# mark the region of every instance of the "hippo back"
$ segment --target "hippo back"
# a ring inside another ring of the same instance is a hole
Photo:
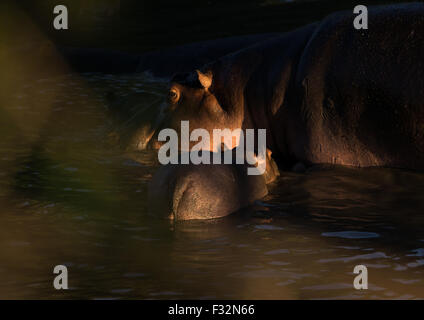
[[[296,91],[297,103],[292,105],[291,118],[298,123],[299,130],[292,129],[292,142],[299,141],[303,137],[304,144],[291,144],[299,159],[314,163],[333,163],[358,166],[384,166],[414,168],[424,168],[424,11],[424,3],[379,7],[370,7],[369,12],[369,30],[356,30],[353,26],[354,15],[350,12],[337,13],[330,16],[321,23],[306,47],[300,61],[296,77]]]

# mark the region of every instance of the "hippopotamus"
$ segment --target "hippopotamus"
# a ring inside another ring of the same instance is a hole
[[[175,75],[169,84],[168,103],[165,116],[147,144],[151,147],[159,148],[163,142],[159,141],[158,134],[162,128],[173,128],[178,132],[181,121],[190,121],[190,131],[201,127],[210,132],[216,128],[266,129],[266,145],[281,169],[322,164],[329,164],[359,167],[381,166],[420,170],[424,168],[424,32],[424,5],[420,3],[368,8],[369,29],[356,30],[353,25],[355,15],[351,12],[339,12],[331,15],[321,21],[255,44],[249,47],[227,55],[190,72]],[[223,193],[214,195],[206,184],[206,178],[199,177],[198,187],[207,189],[197,195],[208,198],[208,205],[212,205]],[[174,174],[160,174],[155,178],[176,185],[174,179],[183,179],[187,172],[180,173],[173,169]],[[185,188],[193,195],[189,204],[184,204],[184,210],[195,210],[202,201],[191,188]],[[191,168],[196,177],[201,170],[208,179],[220,179],[219,174],[208,175],[206,167]],[[224,211],[228,214],[237,209],[228,205]],[[164,192],[179,194],[175,188]],[[180,219],[178,211],[174,218]],[[215,216],[225,215],[221,212]]]
[[[193,75],[176,75],[170,85],[170,107],[173,111],[163,127],[177,129],[181,120],[190,120],[190,130],[198,128],[267,128],[267,146],[278,158],[280,163],[289,165],[300,161],[307,164],[326,163],[363,167],[368,166],[383,166],[422,169],[424,165],[424,125],[424,62],[422,58],[424,47],[424,4],[405,5],[371,8],[369,12],[369,30],[355,30],[352,23],[354,16],[349,12],[333,14],[320,23],[316,23],[234,53],[205,66]]]
[[[171,164],[160,167],[149,184],[149,202],[150,212],[156,216],[167,218],[173,220],[213,219],[220,218],[247,206],[264,197],[268,194],[267,185],[275,180],[280,173],[269,152],[266,159],[267,163],[265,174],[259,175],[247,175],[248,165],[235,163],[225,164],[202,164],[196,165],[192,164],[184,165]],[[213,153],[209,153],[209,157],[213,157]],[[224,158],[224,153],[219,154]],[[229,151],[235,153],[235,149]]]

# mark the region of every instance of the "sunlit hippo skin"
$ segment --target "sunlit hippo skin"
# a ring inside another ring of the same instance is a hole
[[[149,209],[151,213],[157,216],[177,221],[221,218],[239,210],[266,196],[268,192],[267,184],[273,182],[279,174],[277,166],[268,153],[267,158],[267,169],[264,175],[247,175],[247,165],[236,164],[164,165],[157,171],[149,185]]]
[[[212,134],[212,128],[265,128],[267,132],[267,146],[283,168],[290,168],[297,163],[312,164],[336,164],[360,167],[381,166],[417,169],[424,169],[424,38],[424,5],[420,3],[369,8],[369,30],[354,30],[352,12],[342,12],[331,15],[319,23],[310,25],[226,56],[205,66],[199,71],[176,75],[170,85],[169,94],[169,114],[160,127],[179,130],[180,120],[190,120],[190,129],[205,128]],[[149,144],[155,147],[161,146],[155,135]]]

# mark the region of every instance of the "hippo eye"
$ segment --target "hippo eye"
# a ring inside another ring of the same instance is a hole
[[[168,93],[168,98],[169,102],[173,103],[177,102],[179,98],[179,94],[178,90],[174,89],[171,89]]]

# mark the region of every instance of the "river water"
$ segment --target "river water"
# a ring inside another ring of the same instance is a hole
[[[226,218],[217,220],[173,223],[150,216],[146,194],[148,181],[156,169],[154,153],[129,154],[108,141],[108,130],[113,125],[106,116],[105,94],[112,89],[119,97],[136,93],[150,102],[162,98],[164,83],[141,75],[122,76],[95,74],[82,74],[43,79],[20,85],[0,107],[0,250],[0,299],[69,299],[73,298],[92,299],[407,299],[424,298],[424,174],[415,172],[389,169],[358,169],[334,167],[313,168],[304,174],[282,172],[281,177],[270,188],[270,195],[253,206]],[[53,268],[57,265],[67,265],[70,290],[55,290]],[[353,286],[355,265],[365,265],[368,270],[368,290],[356,290]]]

